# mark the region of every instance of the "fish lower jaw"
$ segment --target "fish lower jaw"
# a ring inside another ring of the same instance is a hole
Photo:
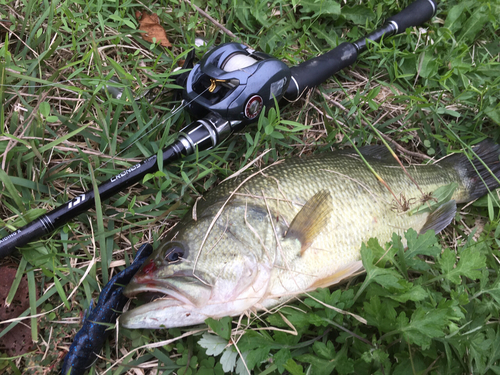
[[[124,328],[135,329],[144,328],[151,329],[170,328],[190,326],[204,323],[205,320],[210,317],[217,319],[229,315],[221,311],[220,307],[214,304],[211,309],[206,307],[201,309],[191,305],[184,304],[180,301],[170,298],[162,298],[138,307],[121,315],[120,319],[120,323]]]
[[[124,328],[135,329],[143,328],[154,329],[181,327],[183,326],[201,324],[207,317],[190,311],[193,307],[182,304],[180,301],[170,298],[159,299],[129,311],[121,315],[120,319],[120,323]]]
[[[239,300],[230,302],[226,301],[209,302],[201,306],[194,306],[191,304],[185,304],[178,300],[171,298],[162,298],[138,307],[121,315],[119,320],[121,325],[126,328],[133,329],[154,329],[183,327],[196,325],[204,323],[207,318],[219,319],[226,316],[236,316],[246,312],[256,304],[257,300]]]

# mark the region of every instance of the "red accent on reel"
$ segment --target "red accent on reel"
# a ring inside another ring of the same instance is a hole
[[[249,99],[246,104],[244,113],[247,118],[252,119],[256,118],[260,113],[263,107],[263,100],[261,96],[257,95],[252,95]]]

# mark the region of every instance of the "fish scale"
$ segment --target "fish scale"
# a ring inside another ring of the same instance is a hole
[[[250,174],[241,175],[225,182],[212,190],[196,207],[197,220],[187,215],[151,256],[147,275],[137,274],[124,291],[129,297],[148,291],[164,293],[164,297],[129,311],[121,317],[121,323],[128,328],[151,328],[183,326],[201,323],[208,317],[218,318],[228,315],[237,315],[249,310],[269,308],[297,294],[337,283],[361,269],[360,246],[374,236],[383,244],[390,240],[394,232],[401,236],[407,229],[440,231],[451,222],[456,212],[456,202],[464,202],[476,198],[497,186],[497,182],[479,160],[470,161],[465,155],[454,155],[434,165],[410,166],[403,170],[383,147],[361,148],[364,160],[353,151],[333,152],[305,158],[292,158]],[[452,197],[433,210],[411,214],[408,209],[421,206],[423,196],[452,183],[457,185]],[[496,175],[500,175],[499,146],[490,141],[484,141],[474,150]],[[365,163],[370,165],[391,190],[381,183]],[[180,256],[173,262],[167,261],[173,250]],[[398,207],[395,197],[409,207]],[[406,174],[410,173],[418,186]]]
[[[226,209],[230,211],[232,206],[249,205],[261,206],[263,200],[262,191],[264,191],[271,213],[279,212],[288,224],[301,209],[300,205],[278,204],[276,199],[284,195],[292,200],[304,204],[316,193],[321,190],[328,190],[332,196],[332,211],[330,222],[318,236],[302,257],[298,250],[298,244],[282,243],[284,259],[274,264],[271,287],[267,295],[269,299],[308,290],[310,286],[353,263],[359,259],[360,244],[372,237],[377,237],[382,242],[390,241],[393,231],[400,235],[407,229],[411,227],[419,231],[427,220],[428,213],[410,216],[394,209],[395,199],[385,186],[380,183],[362,160],[349,156],[341,158],[334,154],[328,154],[310,159],[293,159],[255,177],[240,188],[260,198],[236,197]],[[400,167],[393,168],[385,162],[374,159],[368,159],[370,164],[388,184],[398,198],[401,194],[417,203],[421,194],[416,185],[411,181]],[[423,192],[430,192],[452,181],[458,181],[458,174],[453,170],[444,170],[440,165],[417,169],[412,172]],[[242,177],[225,186],[225,194],[219,194],[214,200],[219,201],[228,199],[229,194],[241,183]],[[464,186],[455,192],[455,199],[464,194]],[[284,225],[280,225],[278,236],[282,235]],[[273,305],[273,301],[262,302],[267,306]]]

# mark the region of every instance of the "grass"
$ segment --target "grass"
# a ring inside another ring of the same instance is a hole
[[[22,356],[0,360],[0,370],[7,374],[55,372],[79,325],[79,318],[108,279],[128,263],[138,246],[146,241],[157,245],[163,233],[178,221],[201,194],[264,153],[257,166],[282,158],[321,152],[351,144],[349,138],[359,146],[379,142],[379,136],[395,147],[401,160],[420,163],[475,144],[487,137],[500,140],[500,68],[499,1],[440,1],[438,15],[426,25],[373,45],[350,67],[295,103],[284,104],[213,150],[200,152],[165,168],[74,220],[51,235],[29,245],[9,260],[19,264],[17,281],[28,275],[30,308],[22,316],[41,315],[30,319],[35,348]],[[0,237],[70,199],[164,148],[192,118],[186,111],[171,112],[178,103],[173,94],[175,69],[200,34],[212,45],[234,40],[184,1],[25,1],[17,3],[0,0],[0,25],[0,160],[1,166]],[[373,240],[363,247],[363,260],[368,272],[335,290],[321,290],[251,326],[242,337],[240,327],[234,324],[233,336],[253,373],[327,374],[331,373],[425,374],[430,373],[500,373],[499,281],[498,272],[500,213],[492,194],[459,212],[454,224],[436,238],[416,239],[407,233],[410,255],[404,253],[400,240],[394,237],[391,250],[377,263],[387,248]],[[380,26],[385,18],[400,11],[410,2],[390,0],[337,3],[330,1],[209,1],[193,2],[236,35],[237,40],[280,58],[291,66],[330,49],[344,41],[353,41]],[[245,371],[240,356],[221,333],[220,324],[229,326],[230,320],[209,324],[215,334],[176,328],[166,331],[120,330],[120,345],[106,344],[102,356],[89,373],[101,373],[120,357],[124,360],[106,373],[153,373],[152,367],[180,374],[220,374],[237,364],[236,372]],[[174,47],[169,50],[144,42],[136,28],[135,9],[157,12]],[[102,90],[112,77],[120,79],[124,95],[118,100]],[[367,319],[368,324],[324,306],[332,305]],[[434,262],[424,263],[413,255],[427,254]],[[148,90],[152,101],[133,99]],[[272,332],[257,331],[263,324],[278,328]],[[159,346],[133,350],[151,342]],[[133,370],[139,364],[148,370]]]

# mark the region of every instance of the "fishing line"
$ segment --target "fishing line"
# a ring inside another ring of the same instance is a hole
[[[207,129],[203,129],[204,123],[198,120],[184,128],[182,132],[178,133],[177,138],[174,142],[166,146],[153,155],[144,158],[140,162],[104,181],[99,186],[84,192],[16,230],[0,240],[0,256],[5,256],[9,254],[16,248],[53,231],[80,214],[95,206],[97,196],[104,200],[109,198],[136,183],[141,182],[146,175],[158,171],[160,160],[167,164],[180,158],[187,151],[183,144],[190,141],[196,148],[200,141],[213,139],[206,137]],[[146,134],[150,134],[155,129],[170,119],[191,102],[187,102],[175,109]],[[110,161],[115,159],[113,158],[100,165],[100,169]],[[79,182],[74,183],[65,187],[64,191]],[[50,197],[58,197],[62,191]],[[132,138],[131,143],[135,145],[136,141]],[[121,155],[123,151],[114,157]],[[203,90],[202,95],[207,90]]]
[[[146,136],[150,134],[154,131],[159,127],[168,121],[180,111],[188,106],[199,97],[206,93],[208,89],[206,89],[196,97],[188,102],[187,103],[184,99],[178,107],[175,107],[171,110],[169,115],[165,119],[161,120],[158,124],[142,135],[138,138],[136,142],[140,141],[142,139]],[[95,171],[101,171],[109,163],[116,160],[117,158],[134,145],[135,142],[133,142],[122,150],[101,164]],[[72,187],[78,184],[78,182],[75,182],[66,186],[64,191],[61,191],[54,195],[54,199],[55,198],[59,197],[63,192]]]
[[[55,82],[47,83],[49,84],[30,85],[8,84],[0,84],[0,87],[19,88],[37,88],[57,86],[59,84],[76,81],[78,82],[87,81],[96,81],[100,83],[105,82],[112,82],[120,84],[120,82],[105,80],[104,80],[100,78],[94,78],[91,77],[87,78],[73,78]],[[27,77],[26,80],[32,82],[28,79],[31,77]],[[179,71],[175,71],[176,74]],[[24,78],[20,78],[18,79],[22,79]]]
[[[19,88],[26,88],[24,87],[30,88],[34,88],[49,87],[56,86],[56,85],[68,82],[77,81],[92,80],[96,80],[96,78],[76,78],[74,79],[69,79],[56,82],[54,82],[47,84],[42,84],[34,86],[30,85],[26,86],[27,85],[9,84],[0,84],[0,87]],[[98,82],[109,82],[102,80],[97,78]]]
[[[156,113],[152,121],[148,121],[151,123],[159,118],[159,122],[149,130],[145,129],[145,132],[123,149],[102,163],[95,171],[101,171],[111,162],[115,161],[135,144],[165,124],[181,111],[197,100],[208,91],[208,87],[194,97],[190,97],[189,100],[182,100],[179,105],[172,108],[169,113],[159,117]],[[122,92],[126,90],[130,93],[131,99],[136,102],[146,96],[151,89],[144,89],[137,95],[130,89],[129,85],[111,80],[104,80],[98,77],[94,78],[82,78],[68,79],[41,85],[31,82],[24,85],[17,84],[1,84],[0,87],[22,88],[58,87],[58,84],[70,82],[79,82],[88,81],[83,84],[95,88],[102,84],[106,87],[106,83],[111,82],[115,83],[123,87]],[[77,185],[81,185],[81,181],[77,180],[69,185],[66,181],[64,189],[61,190],[55,189],[55,193],[51,195],[56,203],[58,197],[64,192]],[[86,87],[83,92],[88,92]],[[162,92],[155,96],[158,97]],[[146,156],[143,161],[148,159]],[[170,146],[164,146],[168,148]]]
[[[195,100],[200,96],[204,94],[209,89],[205,89],[197,98],[192,100],[188,102],[182,101],[183,104],[176,108],[175,106],[168,117],[161,121],[155,126],[151,129],[138,138],[136,142],[140,141],[143,138],[151,133],[170,119],[181,110],[185,108],[191,104]],[[100,165],[95,171],[101,170],[109,163],[113,161],[134,145],[135,141],[128,146],[112,157]],[[74,183],[66,187],[66,189],[70,188],[77,184],[75,181]],[[55,195],[56,198],[64,192],[62,191]]]

